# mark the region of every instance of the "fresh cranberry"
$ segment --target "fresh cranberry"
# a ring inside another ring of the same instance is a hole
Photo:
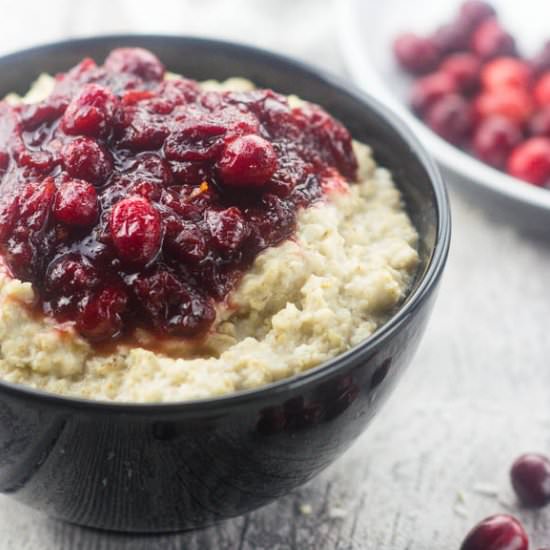
[[[76,97],[72,100],[64,114],[62,126],[66,133],[74,135],[86,135],[94,137],[101,136],[105,136],[108,132],[113,122],[117,104],[117,100],[110,90],[96,84],[87,84]]]
[[[511,515],[499,514],[487,518],[479,523],[468,533],[459,550],[528,550],[529,545],[527,535],[523,527],[519,521]]]
[[[69,180],[62,183],[58,189],[53,206],[53,213],[57,220],[71,226],[87,226],[91,225],[96,221],[98,214],[98,208],[97,195],[93,186],[88,182],[81,180]]]
[[[504,168],[509,155],[513,148],[519,144],[522,140],[523,136],[521,129],[514,123],[505,117],[497,116],[492,116],[482,120],[474,134],[472,143],[474,152],[479,159],[497,168]]]
[[[233,139],[226,144],[218,164],[218,172],[224,184],[234,186],[260,186],[268,182],[277,168],[277,159],[275,151],[270,142],[257,135],[252,134]]]
[[[549,182],[550,178],[550,138],[542,137],[532,137],[516,147],[512,152],[508,160],[507,169],[509,174],[517,178],[541,187]]]
[[[496,11],[489,3],[479,0],[467,0],[462,5],[460,9],[459,16],[460,19],[467,22],[471,28],[475,28],[481,23],[486,20],[495,17]]]
[[[550,71],[541,77],[537,82],[534,88],[533,93],[534,98],[538,105],[543,106],[550,105]]]
[[[119,255],[123,261],[140,264],[147,264],[155,257],[159,250],[162,236],[160,215],[150,202],[141,197],[130,197],[115,204],[110,215],[109,224],[112,239]]]
[[[460,18],[458,20],[451,23],[440,26],[432,35],[432,39],[439,50],[444,54],[446,54],[468,50],[471,34],[471,30],[468,24]]]
[[[426,122],[431,129],[449,142],[457,144],[461,144],[470,132],[473,124],[472,113],[470,106],[466,100],[457,94],[451,94],[440,99],[432,105],[426,116]]]
[[[512,485],[521,503],[528,507],[541,507],[550,502],[550,460],[545,456],[538,454],[524,454],[517,459],[513,464],[510,473]]]
[[[105,68],[115,73],[130,73],[140,77],[146,81],[162,81],[165,71],[164,67],[158,58],[150,51],[140,48],[119,48],[112,51],[105,60]]]
[[[529,133],[534,136],[543,136],[550,137],[550,105],[549,105],[535,113],[529,121],[528,125]]]
[[[495,115],[499,115],[508,118],[518,124],[524,124],[533,112],[533,105],[530,95],[524,90],[516,88],[502,88],[502,89],[485,92],[478,96],[474,102],[474,106],[477,116],[481,119]]]
[[[422,74],[432,71],[437,65],[440,59],[440,53],[433,39],[421,37],[413,33],[404,33],[395,40],[393,47],[396,58],[402,67],[409,72],[415,74]]]
[[[486,90],[498,90],[504,87],[512,87],[524,89],[528,88],[531,75],[529,65],[525,62],[513,57],[499,57],[487,63],[483,68],[481,75],[481,80],[482,84]]]
[[[416,80],[414,84],[411,93],[411,107],[419,114],[425,113],[434,103],[443,97],[457,91],[457,84],[454,78],[443,72],[438,72]]]
[[[447,57],[440,66],[439,71],[449,75],[455,82],[459,90],[469,93],[475,90],[479,83],[481,64],[478,58],[472,54],[468,53],[456,53]]]
[[[71,177],[80,178],[98,184],[104,183],[112,172],[113,166],[112,160],[108,152],[96,141],[90,138],[84,137],[78,137],[73,140],[66,143],[61,152],[64,167]]]
[[[514,38],[506,31],[502,27],[497,19],[491,18],[481,23],[472,36],[471,48],[476,55],[485,60],[501,56],[510,56],[516,54],[516,46]]]

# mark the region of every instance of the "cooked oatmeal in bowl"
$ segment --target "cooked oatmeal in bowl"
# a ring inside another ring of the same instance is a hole
[[[389,172],[375,163],[368,145],[353,141],[347,129],[317,105],[256,87],[240,78],[201,83],[166,72],[159,60],[145,49],[114,49],[101,67],[89,58],[57,77],[41,76],[23,99],[11,94],[0,107],[3,174],[0,189],[0,247],[4,267],[0,281],[0,375],[4,380],[84,398],[138,402],[177,401],[211,397],[259,386],[306,371],[352,347],[373,333],[393,312],[406,295],[417,267],[416,233]]]

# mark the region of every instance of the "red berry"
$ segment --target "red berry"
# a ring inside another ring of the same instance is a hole
[[[101,184],[105,182],[113,170],[113,163],[108,151],[96,141],[90,138],[84,137],[78,137],[64,145],[61,153],[65,169],[72,177],[86,180],[97,184]]]
[[[69,180],[64,182],[59,187],[55,199],[53,209],[54,214],[57,220],[68,225],[75,226],[87,226],[91,225],[96,221],[98,214],[98,206],[97,195],[94,187],[88,182],[81,180]]]
[[[537,82],[533,91],[533,96],[538,105],[543,106],[550,105],[550,71],[541,77]]]
[[[19,210],[18,223],[32,230],[38,230],[42,229],[44,224],[47,220],[54,197],[56,189],[53,178],[49,177],[40,182],[30,183],[25,186],[19,198]]]
[[[529,545],[527,535],[523,527],[519,521],[511,515],[499,514],[487,518],[479,523],[468,533],[459,550],[528,550]]]
[[[481,80],[482,84],[486,90],[495,90],[497,91],[503,87],[512,87],[524,89],[528,88],[531,75],[530,69],[527,63],[516,58],[510,57],[499,57],[487,63],[483,68],[481,75]]]
[[[209,210],[206,214],[206,222],[215,246],[222,251],[227,252],[231,252],[237,250],[243,243],[246,238],[249,234],[249,230],[241,212],[237,207],[231,207],[221,211],[213,210]]]
[[[94,137],[103,136],[107,134],[111,128],[117,106],[117,99],[109,89],[95,84],[87,84],[81,90],[75,98],[73,98],[64,114],[62,125],[66,133],[74,135],[86,135]]]
[[[235,138],[227,143],[218,164],[218,172],[224,184],[235,186],[260,186],[268,182],[277,168],[277,156],[272,144],[258,135],[252,134]]]
[[[542,49],[530,60],[530,64],[533,72],[537,76],[542,74],[545,72],[550,71],[550,40],[544,44]]]
[[[504,88],[502,89],[485,92],[478,96],[474,103],[474,108],[479,120],[494,115],[499,115],[508,118],[518,124],[523,124],[530,116],[533,110],[533,105],[530,95],[524,90],[516,88]]]
[[[550,502],[550,460],[545,456],[538,454],[526,454],[519,457],[513,464],[510,472],[512,485],[520,501],[524,506],[531,507],[541,507]]]
[[[471,47],[474,53],[481,58],[486,60],[501,56],[516,55],[516,47],[514,38],[508,32],[503,29],[498,20],[494,18],[490,18],[481,23],[472,36]]]
[[[115,204],[110,215],[109,224],[112,240],[120,258],[129,263],[147,264],[157,255],[161,245],[161,221],[159,213],[146,198],[134,196],[123,200]]]
[[[513,148],[521,142],[523,135],[521,130],[518,125],[506,118],[499,116],[491,116],[482,120],[475,132],[473,139],[473,150],[477,157],[483,161],[497,168],[503,168],[509,155]]]
[[[409,72],[415,74],[422,74],[432,71],[437,65],[440,59],[440,53],[433,40],[429,38],[421,37],[413,33],[404,33],[396,38],[393,45],[393,49],[397,60],[402,67]]]
[[[133,74],[141,78],[146,81],[160,81],[163,79],[165,70],[159,59],[151,52],[141,48],[119,48],[111,51],[104,63],[105,68],[116,73],[124,72]]]
[[[456,53],[447,57],[440,66],[439,71],[449,75],[455,82],[459,90],[467,93],[475,90],[479,83],[481,64],[478,58],[472,54],[468,53]]]
[[[454,78],[443,72],[437,72],[417,80],[413,85],[411,93],[411,105],[414,111],[420,114],[424,113],[437,101],[443,97],[457,91],[457,84]]]
[[[471,31],[467,23],[460,19],[447,25],[446,24],[441,26],[433,33],[432,38],[437,48],[444,54],[467,50],[469,46]]]
[[[543,136],[550,137],[550,105],[549,105],[535,113],[529,122],[528,128],[531,135],[536,136]]]
[[[550,180],[550,138],[542,137],[533,137],[518,145],[512,152],[508,160],[507,169],[509,174],[517,178],[538,186],[543,186]]]
[[[177,130],[171,133],[164,144],[164,152],[167,159],[179,161],[205,161],[215,159],[220,155],[223,149],[223,141],[226,130],[225,126],[219,123],[212,123],[207,120],[194,120],[190,119],[177,126]]]
[[[496,15],[496,11],[489,3],[479,0],[468,0],[463,3],[460,9],[459,16],[460,19],[467,22],[471,28],[477,27],[482,22],[487,19],[492,18]]]
[[[454,144],[459,144],[463,142],[472,129],[472,112],[469,104],[462,97],[457,94],[451,94],[440,99],[432,105],[427,114],[425,120],[429,127],[435,132],[448,141]]]

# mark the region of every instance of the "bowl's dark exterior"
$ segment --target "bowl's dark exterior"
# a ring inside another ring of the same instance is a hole
[[[86,54],[101,60],[111,48],[121,45],[140,45],[156,52],[170,69],[198,79],[243,75],[261,85],[318,102],[347,125],[355,138],[371,144],[380,163],[392,170],[420,236],[421,266],[411,295],[391,320],[369,340],[321,367],[299,377],[257,390],[201,402],[158,405],[107,404],[59,397],[4,383],[0,384],[0,490],[37,509],[71,522],[110,530],[152,532],[197,528],[260,506],[306,482],[340,455],[367,426],[412,356],[424,330],[447,253],[449,241],[449,210],[445,191],[437,170],[408,130],[372,100],[301,64],[258,50],[237,45],[181,37],[123,36],[76,40],[33,49],[0,59],[0,95],[15,89],[21,93],[41,71],[54,72],[68,68]]]

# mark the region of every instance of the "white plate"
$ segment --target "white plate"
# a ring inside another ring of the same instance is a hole
[[[538,229],[550,227],[550,191],[523,182],[494,169],[446,142],[430,130],[413,115],[406,104],[411,80],[397,65],[393,56],[392,43],[396,35],[403,31],[429,32],[448,20],[455,14],[461,1],[407,0],[336,0],[336,6],[339,13],[339,39],[347,67],[357,84],[399,114],[410,126],[444,169],[455,177],[450,179],[462,183],[470,183],[479,190],[488,191],[489,204],[505,210],[507,218],[512,216],[518,224]],[[545,41],[550,39],[550,0],[492,0],[500,17],[516,38],[523,53],[533,54]]]

